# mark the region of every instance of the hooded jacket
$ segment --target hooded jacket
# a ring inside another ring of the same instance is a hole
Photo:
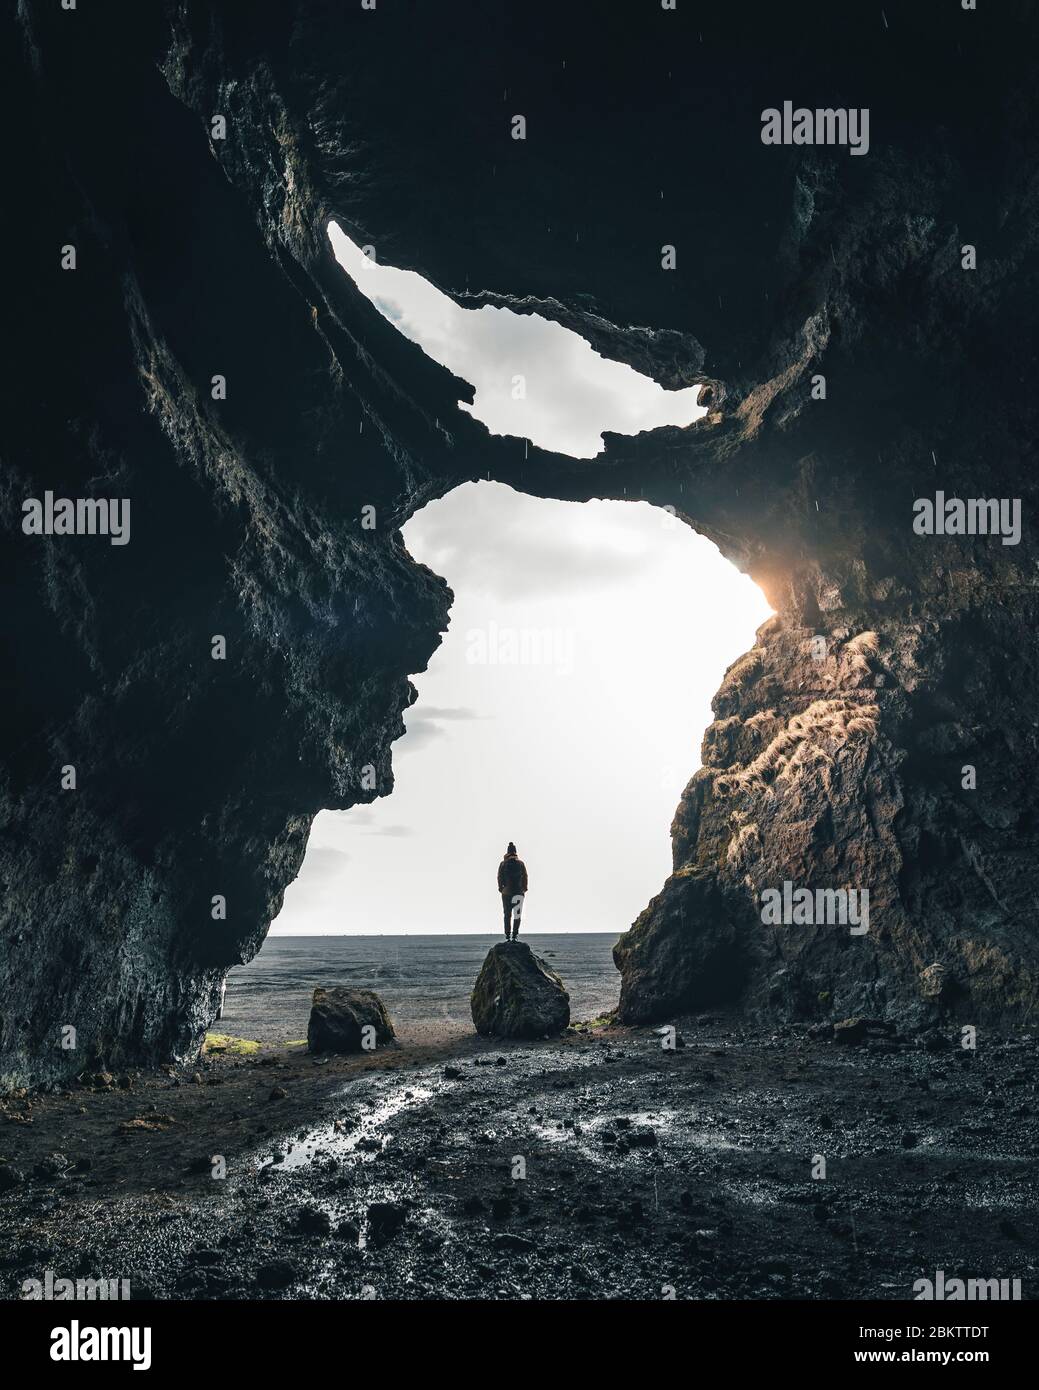
[[[524,864],[515,853],[507,853],[499,866],[497,878],[499,893],[516,895],[526,893],[528,884],[527,872]]]

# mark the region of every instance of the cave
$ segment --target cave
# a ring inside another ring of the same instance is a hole
[[[450,611],[448,585],[408,557],[399,530],[424,503],[481,477],[545,498],[643,500],[671,509],[760,586],[776,614],[722,681],[698,770],[684,790],[672,825],[673,871],[633,925],[618,922],[619,1020],[644,1024],[724,1003],[767,1022],[865,1015],[906,1025],[1021,1026],[1036,1007],[1036,558],[1033,534],[1037,94],[1027,4],[982,15],[927,2],[882,23],[871,5],[725,10],[612,7],[589,25],[582,7],[292,5],[259,7],[172,0],[129,8],[25,2],[3,22],[15,214],[5,230],[11,351],[4,371],[4,659],[0,1079],[6,1087],[57,1084],[92,1068],[165,1063],[197,1052],[229,967],[255,953],[301,865],[313,816],[392,793],[391,747]],[[629,436],[609,434],[595,458],[570,458],[489,431],[457,405],[473,393],[384,320],[337,266],[325,230],[332,220],[390,265],[417,270],[458,304],[540,314],[672,391],[700,384],[701,420]],[[794,94],[810,108],[871,104],[869,151],[763,144],[758,115]],[[760,893],[784,885],[869,891],[869,933],[763,926]],[[53,496],[132,500],[132,541],[26,533],[23,502]],[[916,533],[914,503],[936,497],[1005,499],[1021,509],[1020,543],[985,533]]]

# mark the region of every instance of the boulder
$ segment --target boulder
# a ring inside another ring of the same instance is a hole
[[[374,1029],[373,1039],[376,1046],[386,1044],[395,1037],[393,1027],[382,1001],[371,991],[341,986],[329,988],[317,987],[314,992],[307,1036],[309,1052],[351,1053],[365,1050],[363,1030],[370,1025]]]
[[[367,1208],[368,1228],[368,1243],[375,1247],[384,1245],[394,1238],[407,1218],[407,1209],[399,1203],[382,1201],[371,1203]]]
[[[471,997],[471,1012],[477,1032],[489,1036],[530,1039],[558,1034],[569,1025],[569,998],[562,981],[525,943],[502,941],[490,950],[478,976]]]
[[[931,964],[921,971],[918,976],[920,993],[924,999],[937,1002],[948,998],[952,991],[952,980],[945,966],[938,962]]]
[[[856,1045],[865,1040],[868,1034],[869,1021],[861,1016],[842,1020],[834,1024],[832,1034],[834,1041],[843,1045]]]
[[[856,1016],[834,1023],[832,1036],[835,1043],[846,1045],[857,1045],[873,1038],[890,1036],[893,1030],[892,1025],[883,1020]]]

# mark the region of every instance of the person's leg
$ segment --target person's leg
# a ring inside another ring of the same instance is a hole
[[[517,940],[519,931],[523,904],[523,894],[515,896],[513,900],[514,904],[514,910],[512,922],[512,940]]]
[[[511,894],[506,892],[501,894],[502,898],[504,922],[504,932],[506,941],[510,939],[510,927],[512,912],[512,899]]]

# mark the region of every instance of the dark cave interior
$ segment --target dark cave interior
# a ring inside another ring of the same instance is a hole
[[[0,1080],[7,1085],[61,1080],[72,1065],[57,1036],[71,1020],[92,1063],[141,1065],[190,1054],[212,1019],[224,971],[257,950],[302,859],[311,817],[392,791],[391,745],[450,609],[448,585],[406,555],[398,529],[425,502],[479,476],[550,498],[639,497],[671,507],[758,582],[777,611],[752,650],[729,670],[673,826],[674,873],[617,946],[621,1019],[637,1023],[734,1000],[752,1017],[813,1019],[826,1012],[1012,1024],[1036,1006],[1036,557],[1032,517],[1038,188],[1034,6],[1018,2],[982,16],[923,2],[887,29],[872,4],[802,5],[799,16],[656,10],[621,2],[589,22],[586,6],[383,5],[378,14],[324,2],[269,7],[184,0],[74,10],[26,0],[4,18],[10,200],[6,228],[11,343],[4,385],[3,726]],[[554,318],[668,387],[709,382],[711,413],[693,426],[609,439],[598,459],[576,461],[493,437],[455,406],[469,390],[386,324],[335,265],[323,230],[332,216],[392,264],[416,269],[463,304],[496,303]],[[868,884],[874,925],[866,939],[796,930],[768,937],[755,911],[758,890],[783,880]],[[805,104],[873,106],[870,154],[763,146],[758,112],[794,94]],[[23,536],[22,499],[54,494],[133,498],[133,544]],[[1022,499],[1023,540],[913,534],[912,505],[936,492]],[[229,660],[207,660],[213,633],[227,637]],[[528,116],[527,140],[510,139],[513,113]],[[375,506],[379,528],[361,533],[361,507]],[[227,897],[227,920],[211,920],[212,895]],[[660,269],[666,244],[677,247],[677,271]]]

